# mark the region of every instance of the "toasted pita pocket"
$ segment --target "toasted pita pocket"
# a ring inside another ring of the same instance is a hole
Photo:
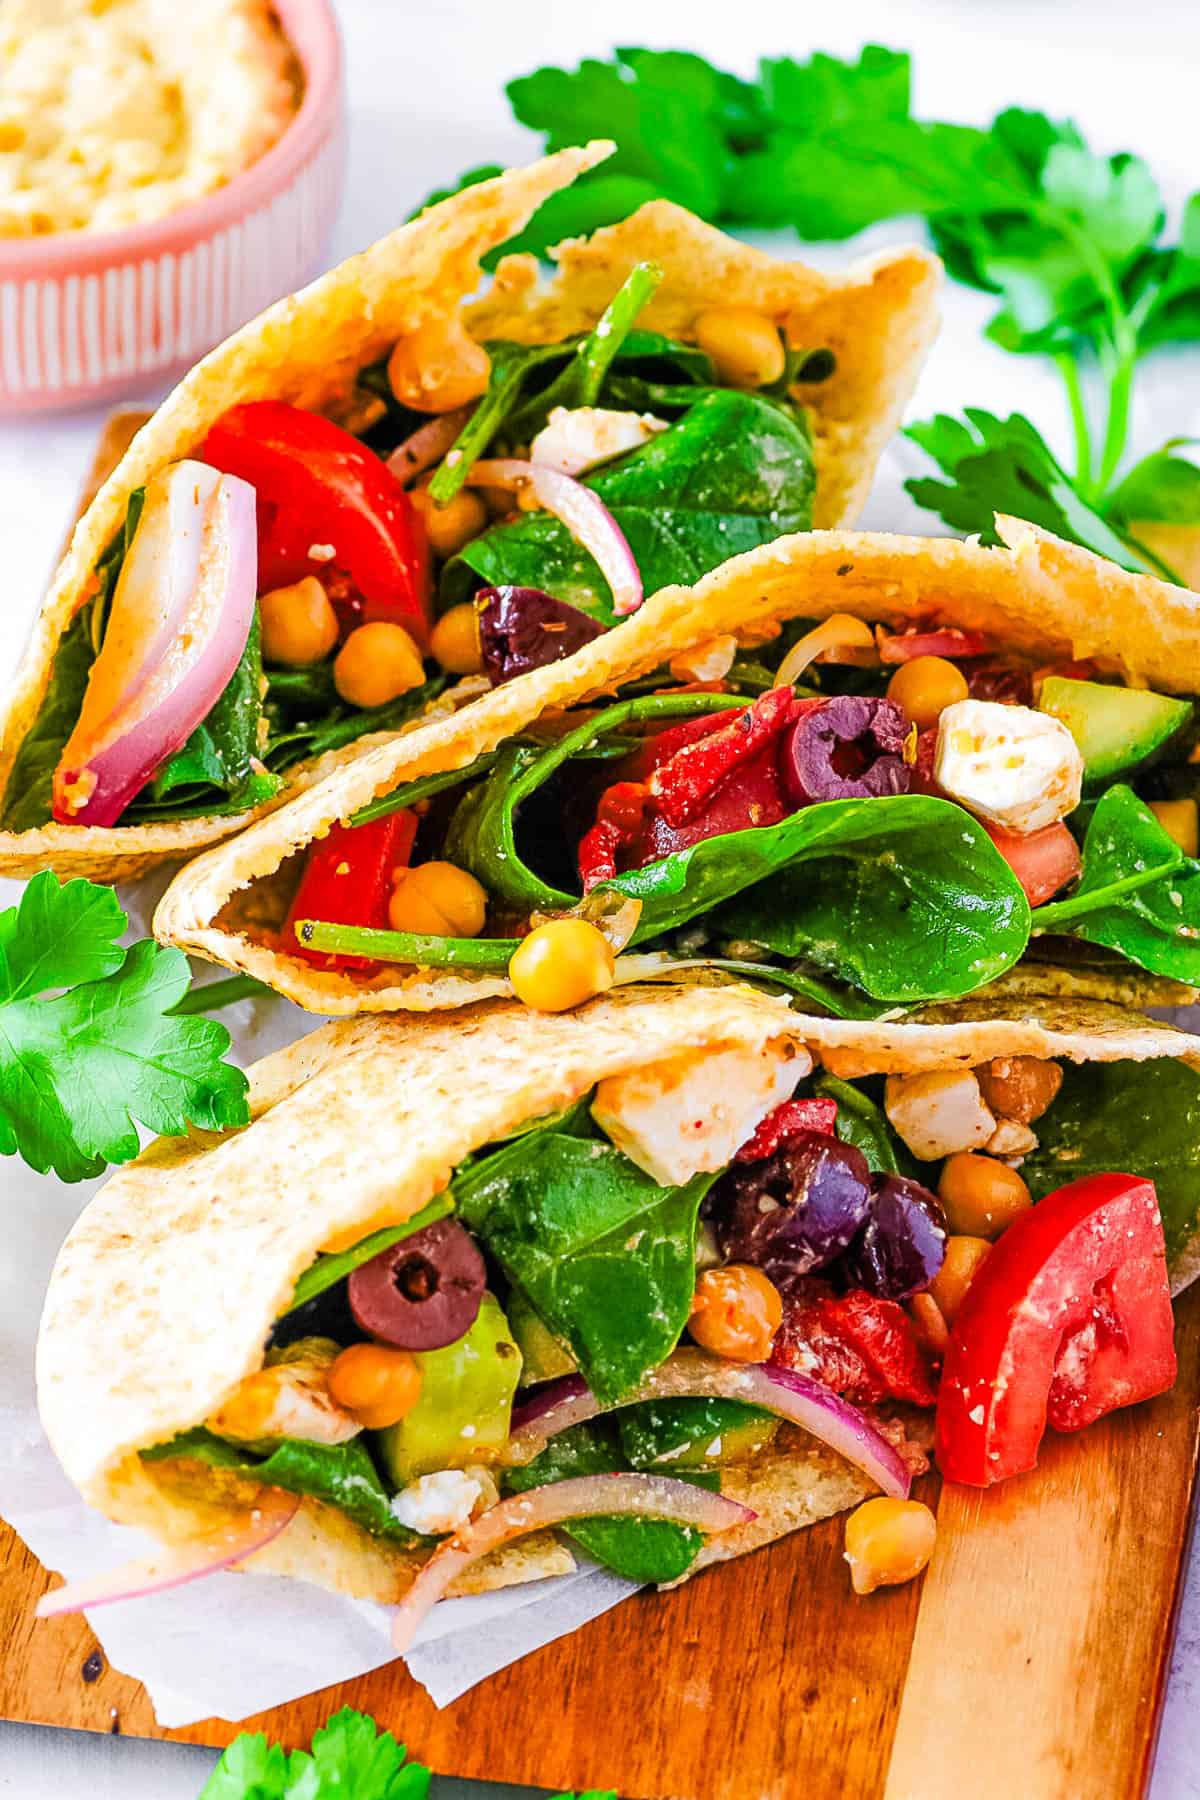
[[[523,342],[551,341],[593,325],[634,263],[651,256],[663,268],[664,281],[639,321],[688,339],[696,314],[707,305],[745,301],[792,321],[804,342],[833,349],[838,363],[830,379],[802,390],[813,420],[817,473],[816,524],[830,526],[852,522],[866,496],[879,454],[898,423],[937,325],[938,261],[917,248],[884,252],[832,277],[741,245],[668,202],[649,203],[623,223],[561,247],[557,276],[542,283],[533,257],[504,259],[489,294],[473,303],[484,255],[518,231],[544,199],[607,155],[612,146],[597,143],[559,153],[454,195],[261,315],[198,364],[145,425],[82,516],[53,581],[0,723],[0,802],[20,746],[39,715],[60,638],[95,589],[95,564],[125,519],[129,494],[166,466],[193,453],[217,420],[236,402],[276,398],[352,424],[357,373],[431,316],[459,308],[476,337],[501,335]],[[107,828],[49,824],[35,831],[0,832],[0,874],[22,876],[44,867],[99,879],[129,878],[164,860],[182,858],[241,829],[251,813]],[[361,753],[370,740],[360,739],[346,750],[289,770],[289,793]],[[472,698],[477,688],[466,684],[439,712]]]
[[[999,521],[1009,547],[983,548],[978,542],[822,531],[793,536],[728,562],[691,589],[664,589],[628,621],[563,663],[538,670],[483,697],[466,712],[369,751],[242,835],[193,861],[168,888],[154,924],[161,939],[255,976],[310,1010],[330,1014],[450,1007],[512,992],[504,976],[386,967],[371,977],[321,969],[279,948],[279,935],[308,845],[372,800],[424,774],[463,768],[551,709],[610,694],[623,683],[660,668],[682,650],[725,634],[752,633],[795,617],[818,620],[838,611],[896,628],[923,620],[984,631],[1003,645],[1041,662],[1088,657],[1134,684],[1190,695],[1200,692],[1200,596],[1148,577],[1134,575],[1020,520]],[[1192,998],[1192,989],[1132,970],[1064,972],[1031,962],[1020,969],[1021,992],[1090,992],[1142,1004],[1178,1004]]]
[[[1006,1018],[985,1004],[939,1009],[930,1022],[863,1024],[807,1017],[747,987],[621,990],[574,1014],[538,1015],[512,1004],[476,1008],[458,1017],[361,1018],[334,1023],[258,1064],[252,1072],[253,1122],[240,1133],[159,1141],[109,1181],[72,1228],[51,1277],[36,1360],[45,1429],[69,1476],[89,1502],[116,1520],[145,1526],[168,1539],[192,1534],[238,1498],[211,1470],[138,1455],[205,1421],[262,1362],[264,1345],[298,1278],[322,1248],[412,1217],[442,1190],[468,1153],[585,1095],[598,1080],[692,1050],[793,1046],[845,1072],[920,1072],[1015,1054],[1103,1062],[1200,1055],[1200,1040],[1102,1004],[1043,1000],[1013,1007]],[[712,1559],[762,1542],[856,1502],[870,1484],[827,1450],[797,1433],[730,1478],[760,1513],[743,1538],[713,1548]],[[299,1574],[352,1594],[394,1600],[412,1579],[415,1560],[308,1499],[294,1523],[253,1562],[256,1570]],[[563,1553],[547,1539],[510,1548],[502,1563],[477,1572],[488,1585],[558,1570]]]

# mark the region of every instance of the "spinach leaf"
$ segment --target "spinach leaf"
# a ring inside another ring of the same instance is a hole
[[[632,1469],[658,1470],[671,1475],[682,1473],[681,1460],[687,1458],[684,1468],[693,1469],[699,1464],[733,1461],[773,1437],[780,1420],[764,1409],[746,1403],[710,1397],[641,1402],[620,1410],[615,1419],[621,1447]],[[732,1435],[735,1449],[731,1457],[725,1439]]]
[[[7,785],[2,822],[4,829],[16,832],[38,829],[52,819],[53,773],[79,716],[94,655],[89,617],[86,609],[78,613],[57,644],[48,687],[36,719],[20,744]]]
[[[750,889],[736,904],[721,905],[711,925],[722,935],[764,945],[775,954],[806,959],[880,1000],[901,1003],[962,996],[1001,973],[1020,957],[1028,940],[1029,912],[1024,893],[981,826],[957,806],[932,796],[911,795],[815,803],[771,827],[754,828],[709,839],[602,885],[640,899],[643,909],[633,941],[637,945]]]
[[[1100,797],[1091,816],[1084,841],[1082,875],[1076,891],[1065,900],[1038,907],[1031,916],[1035,935],[1061,932],[1119,952],[1153,973],[1200,985],[1200,862],[1184,854],[1132,788],[1117,783]]]
[[[403,1223],[374,1232],[346,1251],[319,1255],[314,1262],[298,1279],[290,1302],[281,1317],[307,1304],[319,1295],[349,1276],[354,1270],[395,1244],[447,1216],[453,1209],[453,1195],[447,1190],[438,1195],[417,1213]]]
[[[708,390],[673,426],[588,480],[628,539],[648,595],[672,583],[691,583],[735,554],[811,526],[815,471],[810,437],[798,418],[767,400],[735,390]],[[552,514],[533,511],[514,522],[495,525],[471,542],[443,570],[441,598],[446,606],[463,600],[477,584],[535,586],[609,623],[615,622],[611,592],[596,563]]]
[[[701,1531],[665,1521],[612,1515],[576,1521],[564,1528],[590,1556],[626,1578],[643,1583],[672,1581],[687,1571],[705,1542]],[[615,1472],[628,1467],[611,1421],[599,1421],[562,1431],[530,1464],[504,1472],[505,1491],[520,1493],[548,1484],[582,1476]],[[719,1476],[691,1473],[679,1477],[711,1489],[719,1488]]]
[[[603,1404],[615,1404],[665,1359],[678,1342],[690,1310],[695,1284],[695,1243],[699,1205],[715,1177],[702,1174],[681,1188],[662,1188],[607,1141],[569,1136],[551,1130],[526,1136],[478,1164],[454,1184],[460,1215],[529,1299],[546,1324],[569,1344],[590,1386]]]
[[[399,1522],[391,1511],[388,1495],[361,1436],[338,1445],[323,1445],[290,1438],[280,1439],[264,1458],[247,1446],[222,1439],[201,1426],[142,1453],[143,1459],[152,1462],[185,1457],[239,1473],[287,1491],[317,1499],[337,1507],[369,1533],[403,1544],[416,1545],[426,1541]]]
[[[813,1090],[817,1095],[835,1099],[838,1107],[836,1137],[860,1151],[873,1173],[897,1174],[916,1179],[921,1177],[913,1158],[891,1127],[883,1108],[875,1103],[860,1087],[823,1073],[813,1080]]]
[[[1021,1164],[1021,1172],[1036,1200],[1067,1183],[1091,1174],[1119,1170],[1154,1180],[1170,1261],[1175,1263],[1200,1231],[1200,1074],[1179,1060],[1163,1059],[1148,1062],[1065,1064],[1063,1085],[1051,1108],[1037,1123],[1038,1146]]]
[[[280,778],[264,770],[259,762],[259,726],[263,715],[261,633],[257,608],[242,656],[226,688],[183,746],[167,759],[125,814],[125,822],[133,823],[155,818],[224,812],[252,806],[273,795],[283,784]]]

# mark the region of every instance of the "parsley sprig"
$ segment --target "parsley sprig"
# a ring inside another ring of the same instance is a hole
[[[137,1123],[157,1133],[181,1134],[189,1124],[217,1130],[248,1123],[246,1076],[223,1059],[230,1046],[229,1032],[218,1021],[175,1014],[189,987],[189,965],[181,952],[144,940],[126,948],[118,941],[129,922],[113,891],[78,878],[63,884],[48,870],[31,879],[17,905],[0,913],[0,1154],[18,1154],[38,1173],[54,1172],[68,1182],[98,1175],[106,1164],[128,1161],[139,1149]]]
[[[1013,106],[983,128],[913,117],[909,56],[869,44],[854,61],[828,56],[765,58],[749,82],[688,53],[622,47],[609,61],[585,60],[575,69],[541,68],[507,85],[514,114],[553,150],[595,135],[616,139],[616,154],[544,205],[509,248],[544,252],[557,241],[623,218],[646,200],[664,196],[717,223],[736,228],[792,227],[805,239],[843,239],[882,219],[922,215],[952,276],[998,297],[988,335],[1006,351],[1051,357],[1062,380],[1073,441],[1072,468],[1060,462],[1028,419],[967,411],[965,422],[942,416],[909,432],[940,466],[944,479],[920,478],[908,484],[915,498],[954,526],[995,542],[994,513],[1013,511],[1134,569],[1174,577],[1171,567],[1144,538],[1147,526],[1200,526],[1200,470],[1176,439],[1124,471],[1136,370],[1144,357],[1164,343],[1200,341],[1200,193],[1187,202],[1178,243],[1165,242],[1163,200],[1149,167],[1136,155],[1095,153],[1074,123]],[[469,171],[460,186],[498,172],[488,166]]]
[[[243,1734],[224,1752],[198,1800],[424,1800],[429,1792],[430,1770],[409,1758],[405,1748],[367,1716],[346,1707],[314,1734],[311,1751],[286,1752],[279,1744],[270,1744],[263,1734]],[[615,1793],[594,1790],[583,1795],[557,1795],[556,1800],[616,1800]]]

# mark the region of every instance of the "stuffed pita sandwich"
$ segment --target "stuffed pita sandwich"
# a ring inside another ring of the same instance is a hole
[[[1103,1004],[1041,1000],[1002,1016],[979,1002],[900,1026],[813,1018],[743,986],[624,991],[557,1018],[501,1003],[458,1016],[343,1020],[267,1059],[252,1072],[253,1123],[237,1134],[160,1141],[111,1179],[70,1232],[50,1281],[37,1355],[41,1416],[63,1467],[92,1506],[163,1541],[152,1561],[47,1596],[45,1612],[139,1595],[230,1563],[397,1605],[401,1647],[435,1598],[563,1572],[580,1551],[637,1581],[671,1582],[882,1492],[902,1501],[936,1420],[943,1472],[985,1484],[1033,1464],[1045,1423],[1066,1430],[1169,1386],[1174,1376],[1168,1260],[1177,1283],[1188,1280],[1200,1203],[1200,1041]],[[999,1348],[1014,1352],[1004,1386],[965,1421],[956,1396]],[[1039,1298],[1041,1338],[1020,1315],[996,1321],[1020,1291]],[[988,1259],[1009,1283],[988,1300]]]
[[[794,535],[732,560],[690,588],[668,588],[564,664],[547,663],[455,716],[371,751],[181,873],[160,904],[155,929],[163,939],[259,978],[306,1007],[326,1014],[444,1007],[512,993],[550,1010],[622,981],[734,972],[846,1017],[963,998],[988,986],[1180,1004],[1200,985],[1200,875],[1197,862],[1200,600],[1191,592],[1136,575],[1015,519],[1000,520],[1001,545],[822,531]]]
[[[937,260],[918,250],[891,251],[831,278],[737,244],[667,202],[563,248],[556,277],[542,281],[532,257],[506,257],[481,293],[482,264],[548,196],[608,152],[602,144],[567,150],[451,197],[261,316],[201,361],[145,425],[82,516],[48,595],[0,725],[0,874],[23,875],[41,867],[106,879],[124,878],[222,839],[365,746],[460,709],[522,666],[519,652],[468,644],[453,595],[482,584],[517,587],[532,556],[551,595],[570,601],[591,637],[660,586],[696,579],[730,553],[792,530],[847,522],[856,515],[936,327]],[[532,623],[556,629],[555,654],[567,658],[583,639],[541,610]]]

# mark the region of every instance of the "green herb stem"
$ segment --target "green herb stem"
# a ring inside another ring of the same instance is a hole
[[[1032,914],[1032,935],[1043,935],[1057,930],[1059,926],[1101,909],[1122,896],[1154,884],[1182,866],[1186,859],[1181,855],[1165,863],[1141,870],[1108,885],[1080,892],[1063,901],[1035,908]]]
[[[1090,490],[1092,479],[1092,461],[1090,432],[1076,358],[1069,351],[1057,353],[1055,359],[1066,389],[1074,437],[1075,455],[1075,478],[1077,485],[1086,490]]]
[[[579,354],[579,406],[592,406],[596,404],[607,373],[637,317],[662,281],[662,270],[651,262],[641,262],[634,267],[581,347]]]
[[[369,823],[479,777],[488,772],[497,760],[497,752],[487,752],[462,768],[434,773],[405,784],[363,806],[351,816],[349,823],[354,826]]]
[[[194,985],[171,1010],[174,1016],[186,1016],[211,1013],[242,1000],[270,996],[274,991],[266,984],[251,976],[242,974],[211,982],[200,986]]]
[[[295,926],[296,938],[308,948],[337,954],[366,956],[376,960],[426,967],[465,967],[503,971],[519,945],[519,939],[481,939],[445,937],[339,924],[316,920],[301,920]]]

